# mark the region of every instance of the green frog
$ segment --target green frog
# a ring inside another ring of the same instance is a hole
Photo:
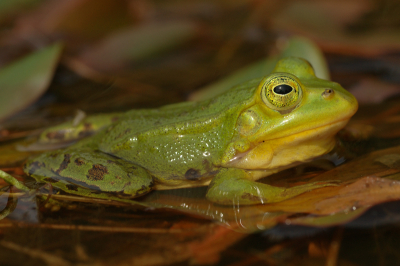
[[[331,151],[335,144],[335,134],[345,126],[358,107],[357,100],[337,83],[317,78],[311,65],[303,58],[289,57],[280,60],[269,76],[243,83],[212,99],[196,102],[185,102],[154,109],[142,109],[104,115],[90,116],[73,126],[69,123],[42,132],[41,138],[46,142],[79,140],[67,148],[46,152],[27,161],[24,170],[38,181],[49,183],[69,193],[93,197],[101,193],[110,193],[123,198],[140,197],[153,190],[208,186],[206,199],[218,204],[239,204],[246,205],[279,202],[313,189],[336,184],[316,182],[288,188],[273,186],[255,181],[261,178],[307,161]]]

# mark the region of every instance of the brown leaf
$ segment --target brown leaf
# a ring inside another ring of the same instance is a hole
[[[358,180],[355,182],[339,190],[336,196],[322,200],[316,203],[316,209],[319,210],[319,214],[323,214],[330,215],[337,212],[354,210],[363,207],[363,208],[379,204],[379,203],[391,201],[400,199],[400,182],[388,179],[369,176]]]

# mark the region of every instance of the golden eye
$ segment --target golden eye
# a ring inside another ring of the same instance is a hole
[[[296,81],[295,77],[291,77],[292,75],[284,73],[278,73],[270,78],[266,80],[262,88],[261,93],[262,99],[266,105],[273,109],[278,110],[287,110],[295,107],[300,101],[302,96],[302,92],[300,84]]]

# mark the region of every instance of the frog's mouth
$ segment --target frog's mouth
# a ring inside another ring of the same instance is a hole
[[[268,139],[264,139],[258,142],[254,147],[243,153],[238,153],[224,166],[252,170],[269,170],[273,173],[297,164],[311,160],[311,159],[327,153],[333,149],[336,143],[335,134],[347,124],[348,119],[344,119],[332,123],[312,128],[286,136],[280,138]]]

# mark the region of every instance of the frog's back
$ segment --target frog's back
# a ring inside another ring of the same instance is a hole
[[[186,134],[188,130],[194,129],[199,130],[197,122],[203,123],[210,119],[217,119],[221,117],[231,109],[239,109],[243,106],[247,106],[253,97],[256,89],[262,79],[256,79],[237,86],[226,92],[212,99],[198,102],[185,102],[169,105],[155,109],[148,109],[132,110],[126,113],[126,115],[123,119],[122,124],[141,125],[134,128],[130,126],[131,133],[136,134],[144,133],[149,134],[152,132],[158,132],[160,128],[164,129],[167,125],[176,126],[181,125],[181,132],[183,129]]]
[[[254,93],[261,80],[253,80],[240,85],[213,99],[200,102],[187,102],[170,105],[158,109],[142,110],[131,110],[103,133],[99,141],[99,149],[105,152],[139,165],[147,169],[157,178],[163,182],[186,179],[201,179],[213,170],[227,145],[231,140],[235,130],[236,121],[240,111],[252,104],[254,100]]]

